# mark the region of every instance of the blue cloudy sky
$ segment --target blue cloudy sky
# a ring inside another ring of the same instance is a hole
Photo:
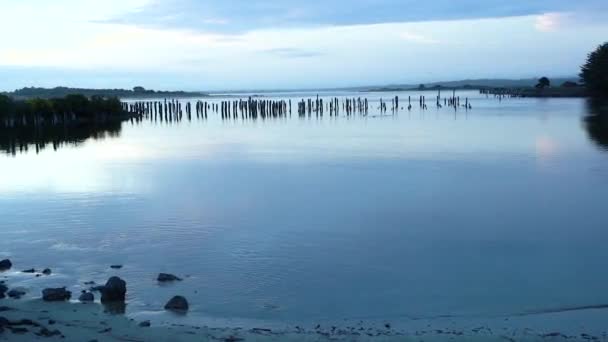
[[[138,84],[149,88],[199,90],[325,87],[427,82],[468,78],[514,78],[575,75],[589,50],[608,39],[608,0],[598,0],[325,0],[0,0],[2,43],[0,47],[0,91],[26,86],[131,87]]]

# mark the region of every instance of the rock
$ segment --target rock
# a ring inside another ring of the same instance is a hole
[[[49,338],[48,337],[60,336],[63,334],[58,330],[52,330],[52,331],[44,327],[42,327],[38,333],[35,334],[38,336],[45,337]]]
[[[93,293],[83,291],[79,298],[79,301],[83,303],[87,303],[94,302],[94,297]]]
[[[124,302],[126,294],[127,289],[126,288],[126,282],[118,277],[111,277],[103,287],[98,290],[101,292],[101,302]]]
[[[140,322],[138,326],[141,327],[149,327],[151,326],[151,322],[148,320],[146,321]]]
[[[4,317],[0,316],[0,327],[6,327],[10,325],[10,321]]]
[[[157,278],[157,282],[161,282],[182,281],[182,279],[172,274],[160,273]]]
[[[177,312],[184,312],[188,311],[189,307],[189,305],[187,301],[184,297],[180,296],[176,296],[172,298],[171,298],[167,304],[164,306],[165,310]]]
[[[45,301],[53,302],[60,301],[65,301],[70,299],[71,297],[71,292],[66,290],[65,288],[47,288],[42,291],[43,299]]]
[[[32,269],[23,270],[22,273],[35,273],[36,271],[36,270],[32,268]]]
[[[52,272],[51,269],[47,268],[43,270],[42,273],[43,274],[49,276],[47,275],[51,275]]]
[[[120,265],[111,265],[110,267],[113,269],[120,269],[124,266]]]
[[[25,289],[21,288],[14,288],[16,289],[12,289],[6,293],[10,298],[19,299],[27,293],[27,292]]]
[[[10,260],[9,259],[5,259],[5,260],[0,261],[0,271],[4,271],[8,270],[12,268],[12,264]]]
[[[30,331],[26,328],[18,327],[9,327],[9,330],[14,334],[25,334],[29,332]]]
[[[0,284],[0,299],[4,298],[5,297],[5,293],[8,291],[8,287],[6,285],[2,284]]]

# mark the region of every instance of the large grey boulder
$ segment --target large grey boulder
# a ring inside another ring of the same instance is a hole
[[[125,300],[127,290],[125,281],[118,277],[111,277],[102,288],[98,288],[101,293],[101,302],[124,302]]]
[[[66,301],[70,299],[72,294],[71,292],[66,290],[66,288],[47,288],[42,291],[43,299],[45,301],[51,302]]]

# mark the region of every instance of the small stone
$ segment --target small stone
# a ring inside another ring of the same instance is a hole
[[[151,322],[149,320],[145,320],[147,321],[140,322],[138,326],[141,327],[149,327],[151,326]]]
[[[49,319],[48,322],[49,325],[53,325],[56,324],[56,321],[51,319]]]
[[[36,334],[37,336],[46,337],[60,336],[61,334],[62,333],[58,330],[52,330],[52,331],[44,327],[37,333]]]
[[[79,301],[83,303],[87,303],[94,302],[94,294],[90,292],[84,292],[80,295],[79,300]]]
[[[5,259],[5,260],[0,261],[0,271],[4,271],[8,270],[12,268],[12,264],[10,260],[9,259]]]
[[[35,273],[36,271],[36,270],[32,268],[32,269],[23,270],[22,273]]]
[[[111,265],[110,267],[113,269],[120,269],[124,266],[122,265]]]
[[[160,273],[157,278],[157,282],[161,282],[182,281],[182,279],[172,274]]]
[[[43,274],[48,276],[49,274],[50,276],[52,272],[51,269],[47,268],[46,268],[42,271],[42,275]]]
[[[177,312],[184,312],[188,311],[189,307],[189,305],[186,299],[182,296],[176,296],[169,300],[169,302],[164,306],[165,310]]]
[[[66,290],[65,286],[64,288],[48,288],[43,290],[42,292],[44,301],[48,301],[52,302],[59,301],[65,301],[70,299],[71,297],[71,292]]]
[[[11,289],[11,290],[7,292],[7,294],[10,298],[19,299],[27,293],[27,292],[25,289],[21,288],[14,288],[16,289]]]
[[[24,334],[30,331],[26,328],[18,327],[9,327],[9,330],[14,334]]]

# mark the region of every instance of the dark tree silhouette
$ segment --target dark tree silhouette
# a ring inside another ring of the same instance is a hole
[[[546,77],[542,77],[538,80],[538,85],[537,83],[536,88],[543,89],[547,87],[550,87],[550,80]]]
[[[590,95],[601,98],[608,98],[608,41],[597,48],[597,49],[589,54],[586,63],[582,66],[580,75],[581,81],[585,86]]]
[[[580,86],[575,82],[570,81],[566,81],[560,86],[563,88],[572,88]]]

